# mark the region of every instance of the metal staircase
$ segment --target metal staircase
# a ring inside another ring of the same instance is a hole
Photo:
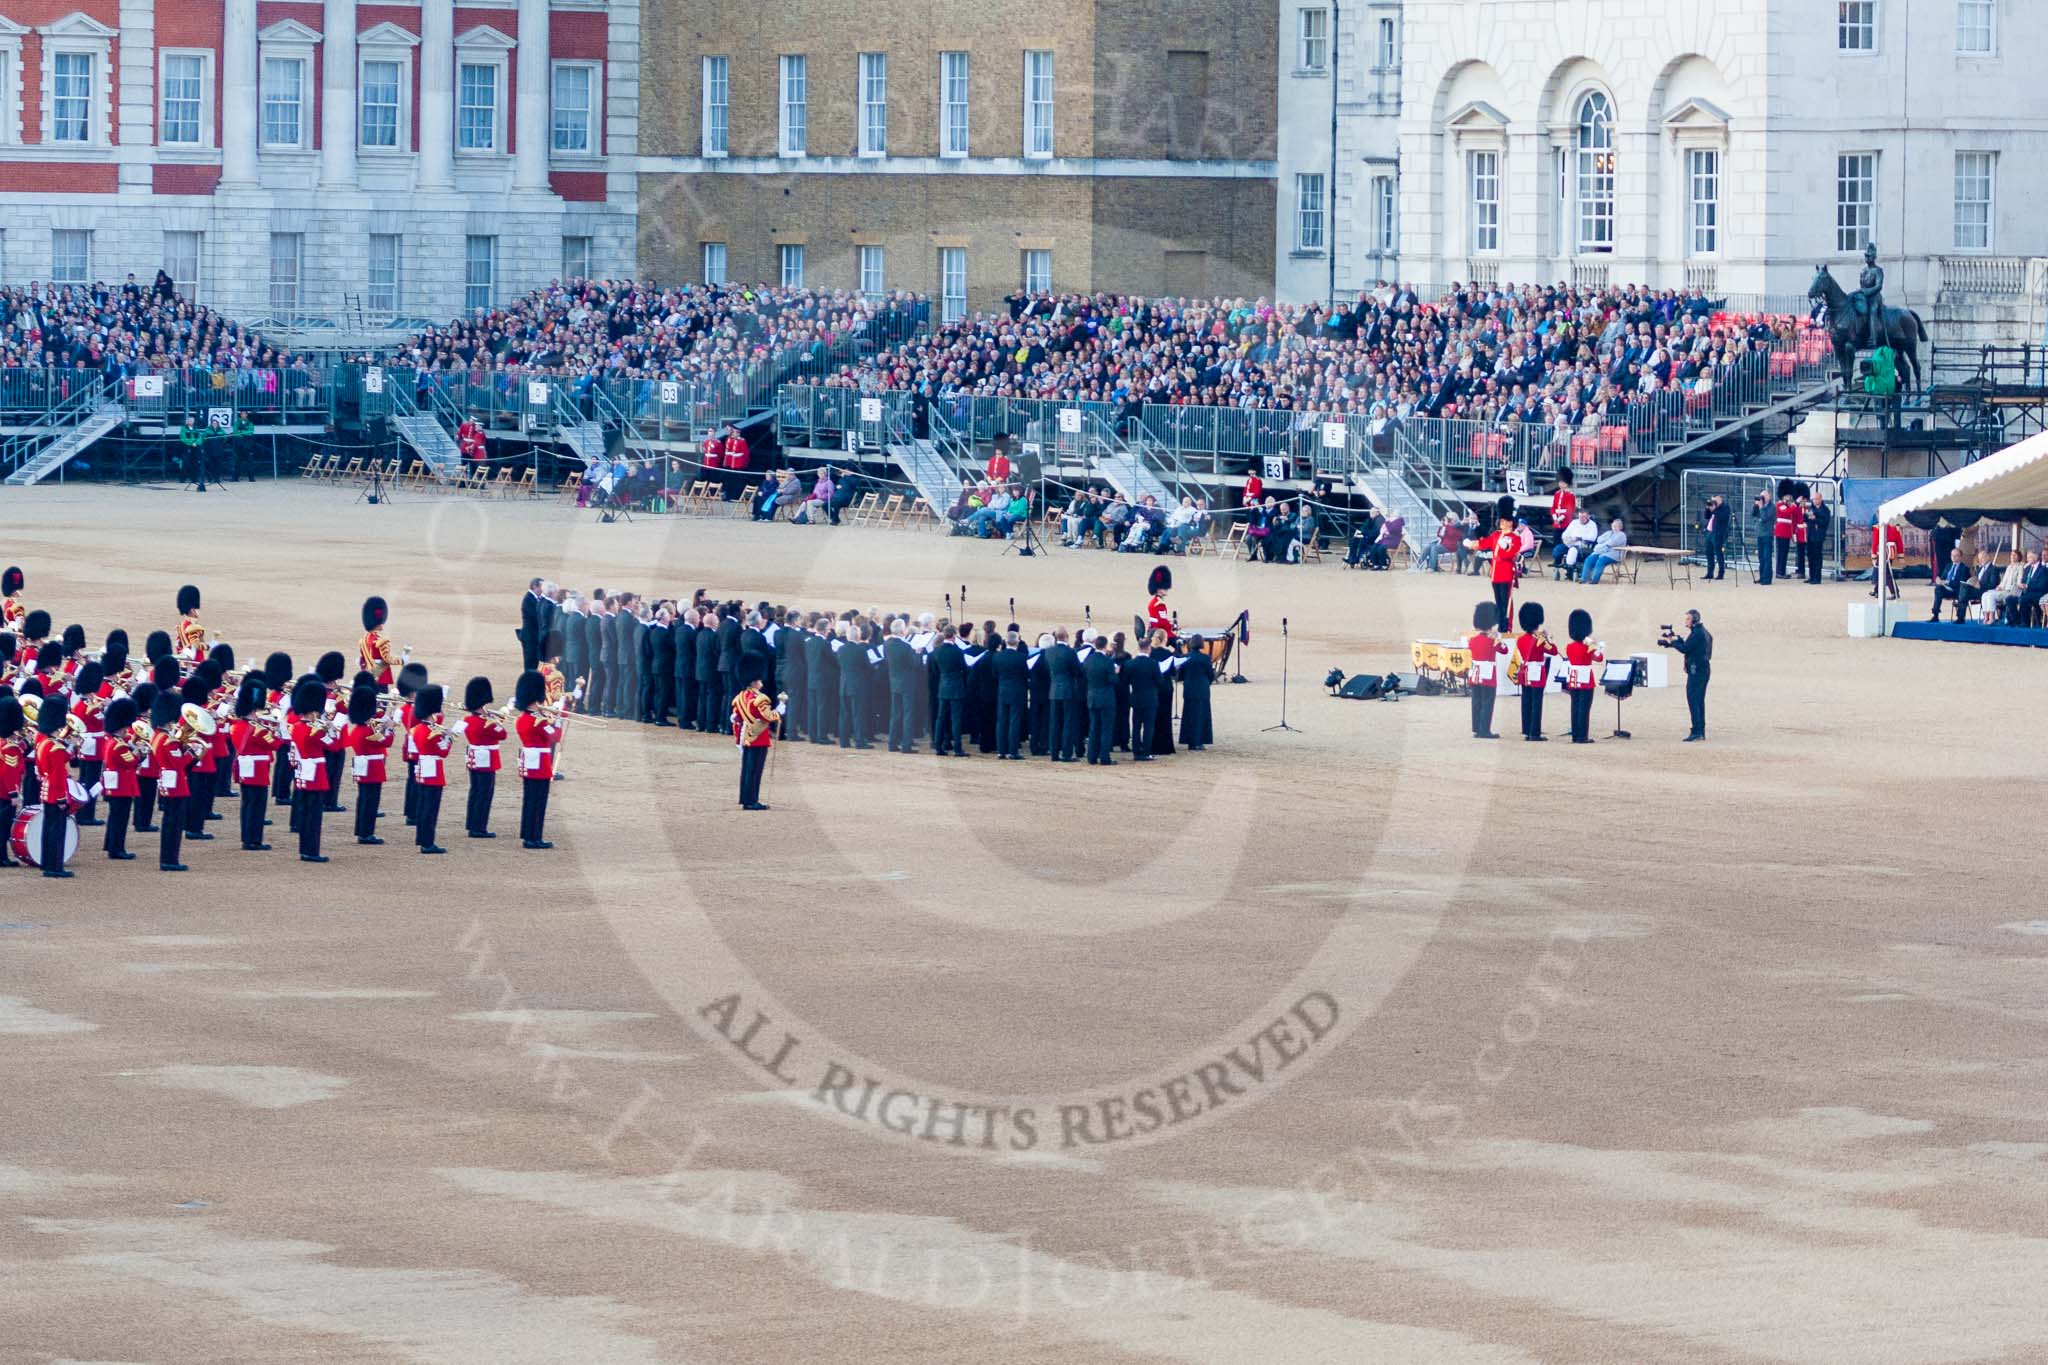
[[[905,476],[936,515],[943,516],[957,501],[964,485],[951,462],[932,438],[911,438],[907,431],[892,431],[885,448]]]
[[[1177,506],[1177,496],[1146,458],[1142,449],[1125,442],[1098,413],[1084,414],[1082,438],[1090,466],[1135,507],[1149,495],[1162,510]]]
[[[88,390],[53,408],[25,431],[0,446],[0,466],[8,469],[4,482],[10,486],[31,486],[64,467],[70,460],[125,421],[125,410],[119,402],[102,399]]]
[[[437,477],[444,479],[455,477],[460,467],[460,452],[456,442],[436,416],[415,410],[408,412],[394,411],[390,418],[391,425]]]
[[[596,420],[581,419],[573,422],[563,422],[559,428],[560,439],[583,461],[587,471],[607,456],[606,437],[604,425]]]

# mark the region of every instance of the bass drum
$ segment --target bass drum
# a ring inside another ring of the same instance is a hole
[[[38,806],[25,809],[16,816],[11,831],[10,844],[13,855],[22,862],[39,867],[47,806]],[[78,827],[75,820],[65,812],[52,812],[48,817],[63,820],[66,826],[63,847],[63,863],[68,865],[76,854],[78,843]]]

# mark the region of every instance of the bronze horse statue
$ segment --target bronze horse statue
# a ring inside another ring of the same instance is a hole
[[[1857,315],[1851,299],[1825,265],[1819,265],[1807,297],[1825,307],[1826,323],[1845,389],[1855,388],[1854,369],[1857,352],[1867,336],[1865,319]],[[1886,307],[1882,311],[1880,331],[1886,342],[1901,360],[1898,371],[1901,389],[1918,389],[1921,385],[1921,368],[1918,357],[1919,343],[1930,338],[1918,314],[1910,309]]]

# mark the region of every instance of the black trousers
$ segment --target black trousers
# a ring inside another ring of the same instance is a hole
[[[160,833],[160,866],[172,866],[178,864],[185,830],[185,807],[190,797],[161,797],[158,826]]]
[[[1054,759],[1070,760],[1080,756],[1084,731],[1084,704],[1081,698],[1055,698],[1051,703],[1051,746]]]
[[[328,785],[323,795],[323,809],[327,811],[338,811],[342,809],[340,802],[341,779],[346,757],[345,753],[338,751],[325,755]]]
[[[416,808],[416,843],[421,848],[434,847],[439,814],[445,786],[421,783]]]
[[[1029,751],[1034,756],[1044,756],[1050,751],[1050,714],[1051,708],[1049,698],[1034,695],[1030,705],[1027,726],[1029,737]]]
[[[1726,573],[1725,541],[1718,538],[1708,538],[1704,543],[1705,577],[1710,580],[1725,577]]]
[[[938,754],[963,753],[961,729],[965,704],[965,699],[939,697],[934,726],[934,749]]]
[[[1130,750],[1134,759],[1145,759],[1151,756],[1153,744],[1153,734],[1158,708],[1155,702],[1140,695],[1132,708],[1130,723]]]
[[[1796,541],[1795,545],[1794,564],[1794,577],[1803,579],[1808,577],[1808,543],[1803,541]]]
[[[1692,734],[1701,736],[1705,735],[1705,698],[1710,678],[1710,668],[1701,668],[1686,675],[1686,694]]]
[[[1590,688],[1568,690],[1571,733],[1573,740],[1581,741],[1590,740],[1590,720],[1595,691]]]
[[[684,728],[696,728],[700,721],[697,685],[693,677],[678,676],[675,681],[675,709],[677,726]]]
[[[53,876],[63,870],[65,837],[70,828],[70,822],[61,803],[45,803],[45,815],[42,825],[39,850],[40,867],[45,874]]]
[[[89,791],[101,780],[103,765],[99,760],[80,762],[78,780]],[[97,823],[97,803],[89,798],[77,814],[78,819],[82,825]]]
[[[417,816],[417,807],[419,787],[415,762],[408,760],[406,764],[406,774],[404,794],[404,818],[408,825],[415,823]]]
[[[1112,750],[1115,724],[1115,709],[1112,704],[1094,705],[1087,706],[1088,724],[1086,742],[1086,760],[1092,764],[1099,764],[1110,759]]]
[[[1775,566],[1775,573],[1778,578],[1783,578],[1787,576],[1788,562],[1793,541],[1789,537],[1776,539]]]
[[[761,784],[770,746],[744,746],[741,750],[740,784],[739,801],[742,807],[759,804]]]
[[[915,705],[913,696],[910,692],[892,690],[890,697],[889,732],[889,748],[893,751],[910,752],[914,746]]]
[[[998,754],[1013,758],[1021,756],[1020,751],[1023,735],[1025,706],[1023,700],[999,701],[997,708],[997,726]]]
[[[1472,729],[1475,737],[1493,733],[1493,714],[1498,690],[1492,686],[1473,686],[1470,690]]]
[[[263,843],[263,830],[269,792],[266,784],[242,784],[240,791],[240,817],[241,843],[244,848],[253,848]]]
[[[138,782],[138,795],[135,799],[134,816],[134,829],[148,833],[153,827],[152,817],[156,814],[158,783],[155,777],[139,777]]]
[[[273,773],[271,785],[271,805],[275,808],[282,810],[289,808],[292,789],[292,766],[286,753],[280,753],[273,764]]]
[[[1509,606],[1514,584],[1510,581],[1492,583],[1492,592],[1496,613],[1498,630],[1505,632],[1511,629]]]
[[[1523,686],[1520,695],[1522,726],[1522,733],[1525,739],[1539,738],[1542,734],[1544,693],[1540,687]]]
[[[522,799],[520,832],[523,842],[535,842],[543,840],[546,811],[552,783],[550,779],[522,778]]]
[[[305,857],[318,856],[321,851],[321,827],[325,811],[325,793],[295,787],[293,801],[300,856]]]
[[[645,698],[644,709],[646,713],[644,718],[650,722],[659,722],[667,719],[674,703],[672,677],[668,675],[657,675],[648,679],[644,688]]]
[[[1822,583],[1823,561],[1823,544],[1818,541],[1810,540],[1805,547],[1806,557],[1807,581],[1812,584]]]
[[[720,727],[717,712],[717,683],[715,674],[712,678],[697,680],[696,689],[698,705],[696,722],[699,729],[707,733],[717,732]]]
[[[104,844],[105,851],[111,855],[126,852],[126,843],[135,797],[108,797]]]
[[[382,782],[358,782],[354,826],[355,836],[359,839],[375,838],[375,827],[381,803]]]
[[[814,745],[830,742],[832,721],[831,696],[824,688],[809,688],[806,695],[807,715],[805,727],[807,737]]]
[[[188,837],[202,832],[213,803],[214,773],[188,770],[187,779],[191,792],[185,799],[184,807],[185,833]]]
[[[864,707],[861,696],[842,691],[839,697],[839,740],[841,747],[850,747],[857,743],[864,745],[870,742],[865,733]]]
[[[465,821],[466,831],[473,833],[488,833],[491,809],[494,799],[497,772],[489,770],[472,770],[470,776]]]

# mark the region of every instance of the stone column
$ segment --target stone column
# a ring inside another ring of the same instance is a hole
[[[455,125],[454,0],[422,0],[420,38],[419,185],[423,189],[452,189]]]
[[[222,185],[253,188],[258,179],[257,144],[259,125],[257,17],[257,0],[226,0],[221,58],[223,166]]]
[[[551,83],[549,57],[549,0],[518,0],[518,46],[516,50],[516,109],[514,190],[534,192],[547,191],[550,138]]]
[[[322,146],[320,182],[325,187],[354,188],[357,177],[357,13],[356,0],[324,0],[321,114]]]

